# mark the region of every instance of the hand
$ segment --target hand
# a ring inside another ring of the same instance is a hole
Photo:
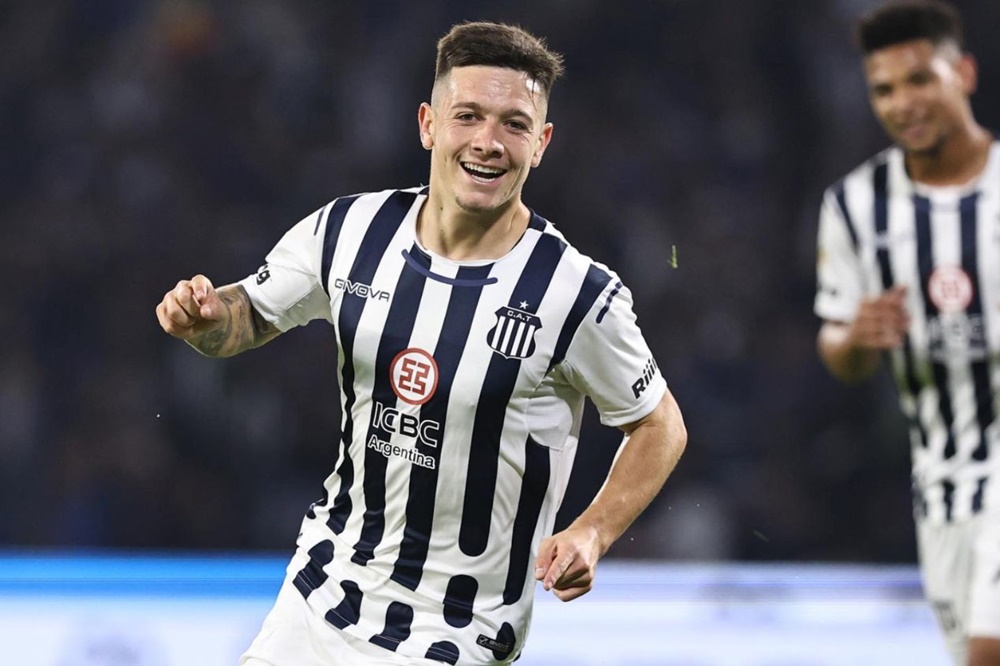
[[[848,335],[852,345],[862,349],[883,350],[896,348],[901,346],[910,324],[910,318],[905,306],[906,286],[897,286],[875,298],[868,298],[863,300],[850,327]]]
[[[552,590],[556,597],[563,601],[570,601],[587,593],[592,589],[600,550],[597,531],[593,528],[571,527],[543,540],[536,560],[535,579],[543,582],[545,591]]]
[[[171,291],[167,292],[156,309],[157,317],[162,328],[170,335],[185,340],[190,340],[223,326],[229,314],[228,308],[223,304],[210,280],[202,275],[198,275],[189,280],[181,280]]]

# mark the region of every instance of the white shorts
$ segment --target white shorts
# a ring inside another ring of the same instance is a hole
[[[917,538],[925,593],[943,631],[949,650],[958,664],[966,664],[969,637],[1000,638],[1000,513],[989,514],[981,514],[963,523],[935,525],[917,521]]]
[[[265,619],[260,631],[239,662],[239,666],[441,666],[442,662],[402,656],[379,646],[346,634],[317,616],[309,607],[302,595],[286,580],[280,590],[274,606]]]

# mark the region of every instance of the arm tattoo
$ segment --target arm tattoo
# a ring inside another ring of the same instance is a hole
[[[229,312],[229,316],[222,326],[189,341],[203,355],[214,357],[231,356],[261,345],[277,336],[280,332],[275,326],[268,322],[253,308],[248,295],[241,285],[232,285],[218,289],[218,296]]]

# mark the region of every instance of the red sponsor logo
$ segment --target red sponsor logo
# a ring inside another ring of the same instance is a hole
[[[973,297],[973,287],[972,282],[964,270],[956,266],[941,266],[932,273],[928,282],[928,296],[942,314],[952,314],[962,312],[966,309]]]
[[[435,393],[439,377],[437,364],[433,357],[424,350],[416,348],[410,348],[400,352],[393,360],[390,367],[390,381],[394,392],[399,399],[409,404],[420,405],[428,401]]]

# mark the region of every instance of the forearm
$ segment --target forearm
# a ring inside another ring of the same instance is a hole
[[[244,288],[236,283],[219,288],[217,294],[224,307],[224,316],[219,326],[201,335],[188,339],[188,344],[205,356],[214,357],[226,357],[233,356],[266,343],[279,335],[280,331],[261,317],[253,307]]]
[[[675,467],[686,445],[687,434],[679,408],[669,392],[656,410],[663,410],[659,418],[640,424],[628,436],[616,458],[606,482],[590,505],[572,524],[571,528],[593,529],[596,533],[601,555],[620,537],[656,496]]]
[[[850,328],[848,324],[827,321],[822,325],[817,340],[818,352],[824,364],[832,375],[841,381],[852,383],[863,381],[873,375],[880,363],[880,350],[860,347],[853,342],[850,336]]]

